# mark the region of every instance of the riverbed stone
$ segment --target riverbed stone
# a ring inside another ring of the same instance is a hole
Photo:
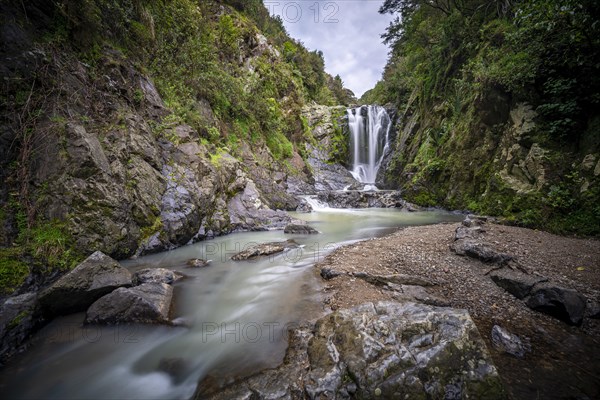
[[[138,271],[133,274],[133,282],[135,286],[140,285],[146,283],[161,283],[172,284],[183,277],[180,273],[164,268],[147,268]]]
[[[491,332],[492,344],[496,349],[514,356],[518,358],[523,358],[526,353],[530,351],[529,344],[522,341],[520,337],[510,332],[504,328],[498,325],[494,325]]]
[[[120,288],[101,298],[91,305],[86,314],[86,323],[94,324],[155,323],[169,323],[169,314],[173,293],[173,289],[171,285],[164,283],[144,283],[140,285],[132,288]]]
[[[196,258],[192,259],[191,259],[186,262],[186,266],[190,268],[202,268],[207,266],[211,263],[207,260]]]
[[[424,287],[437,285],[431,280],[422,277],[404,274],[378,275],[371,274],[364,272],[357,272],[353,274],[354,277],[362,279],[372,284],[379,285],[386,285],[390,283],[398,285],[407,285],[424,286]]]
[[[286,240],[288,241],[264,243],[253,245],[242,251],[232,256],[232,260],[236,261],[253,259],[258,257],[271,255],[283,252],[287,249],[293,248],[297,248],[298,244],[292,240]]]
[[[470,239],[464,239],[462,240],[458,240],[451,244],[450,249],[460,256],[466,256],[478,259],[485,263],[491,263],[506,264],[514,258],[507,254],[501,253],[486,244]]]
[[[284,233],[287,234],[316,234],[320,233],[317,230],[306,224],[298,224],[292,223],[287,225],[284,229]]]
[[[302,398],[321,399],[364,398],[398,398],[402,399],[439,398],[471,398],[500,399],[505,397],[500,378],[484,343],[467,311],[436,307],[410,302],[381,302],[364,304],[351,309],[338,310],[319,319],[313,327],[299,328],[291,332],[289,346],[283,364],[276,368],[266,370],[240,381],[220,385],[200,383],[195,399],[219,399],[242,398],[265,399]]]
[[[523,299],[528,296],[533,288],[536,284],[548,281],[548,279],[544,277],[522,273],[506,268],[505,268],[491,272],[489,276],[497,285],[519,299]]]
[[[50,317],[72,313],[86,310],[94,301],[120,287],[127,287],[132,285],[132,274],[115,260],[101,252],[97,251],[91,255],[73,270],[62,277],[39,295],[39,303],[46,317]]]
[[[536,285],[526,303],[531,308],[555,317],[571,325],[581,325],[585,315],[587,300],[584,296],[574,290],[561,287],[549,282]]]
[[[328,280],[332,279],[343,274],[342,272],[329,268],[322,268],[320,272],[320,275],[323,279]]]

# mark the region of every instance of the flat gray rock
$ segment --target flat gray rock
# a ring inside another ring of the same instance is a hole
[[[231,259],[235,261],[245,260],[252,259],[263,256],[267,256],[283,252],[287,249],[293,248],[297,248],[298,244],[292,240],[288,240],[286,241],[265,243],[254,245],[234,255]]]

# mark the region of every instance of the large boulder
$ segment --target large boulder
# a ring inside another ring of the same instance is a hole
[[[549,283],[544,283],[536,285],[526,303],[532,309],[548,314],[564,321],[572,325],[581,325],[585,314],[587,301],[585,297],[574,290],[565,288]]]
[[[313,328],[301,328],[293,331],[284,363],[278,368],[267,370],[224,387],[209,383],[201,383],[196,394],[196,398],[222,399],[237,398],[268,399],[298,398],[323,399],[349,398],[416,399],[436,398],[453,399],[504,399],[503,388],[498,373],[473,321],[465,310],[448,309],[413,303],[380,302],[376,304],[367,303],[352,309],[340,310],[319,319]]]
[[[41,293],[39,297],[39,303],[46,317],[50,317],[72,313],[86,310],[94,301],[118,288],[132,285],[132,274],[115,260],[101,252],[97,251],[91,255],[74,269]]]
[[[105,324],[140,323],[169,323],[169,314],[173,293],[173,287],[165,283],[144,283],[132,288],[120,288],[101,298],[91,305],[86,314],[86,323]]]

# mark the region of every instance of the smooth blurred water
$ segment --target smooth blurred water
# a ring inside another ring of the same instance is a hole
[[[316,318],[323,313],[319,299],[320,279],[310,267],[338,246],[359,240],[384,235],[401,226],[420,225],[461,220],[463,216],[442,212],[423,212],[411,213],[385,209],[363,209],[359,210],[332,210],[295,215],[320,231],[319,235],[284,235],[282,231],[238,233],[180,248],[176,250],[121,262],[132,271],[150,267],[164,267],[182,272],[186,277],[175,284],[175,302],[172,315],[185,326],[178,327],[133,325],[112,327],[83,326],[83,313],[57,319],[36,335],[29,350],[16,358],[0,372],[0,393],[4,399],[165,399],[190,398],[200,378],[245,375],[281,362],[285,353],[287,328],[300,320]],[[303,246],[279,255],[252,261],[232,262],[230,257],[250,244],[293,239]],[[188,268],[186,262],[194,257],[212,260],[210,266],[203,268]]]

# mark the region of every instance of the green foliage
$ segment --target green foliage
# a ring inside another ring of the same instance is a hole
[[[20,233],[17,242],[23,246],[35,259],[39,260],[51,270],[69,270],[76,266],[82,258],[81,254],[75,249],[73,238],[67,231],[65,223],[57,220],[46,221],[42,220],[38,220],[32,228],[23,230]]]
[[[471,209],[478,212],[499,215],[532,227],[540,227],[556,232],[575,232],[598,235],[598,182],[594,177],[586,176],[589,189],[583,190],[583,179],[570,173],[562,175],[574,161],[579,162],[584,155],[598,152],[597,130],[593,124],[597,121],[600,99],[600,29],[596,16],[600,10],[598,3],[592,0],[537,0],[505,1],[473,0],[457,2],[414,0],[386,0],[380,10],[400,17],[388,29],[383,38],[391,45],[391,54],[381,81],[360,100],[371,103],[395,102],[416,124],[401,155],[393,158],[391,166],[392,181],[403,180],[407,195],[420,204],[434,204]],[[545,160],[546,185],[529,193],[522,193],[505,186],[503,179],[497,176],[499,146],[509,123],[509,108],[519,102],[530,103],[538,115],[534,129],[521,138],[520,144],[526,148],[533,142],[558,153],[559,157]]]
[[[29,269],[26,263],[22,261],[22,255],[20,249],[16,248],[0,248],[0,295],[8,295],[18,288],[25,280],[29,274]]]

